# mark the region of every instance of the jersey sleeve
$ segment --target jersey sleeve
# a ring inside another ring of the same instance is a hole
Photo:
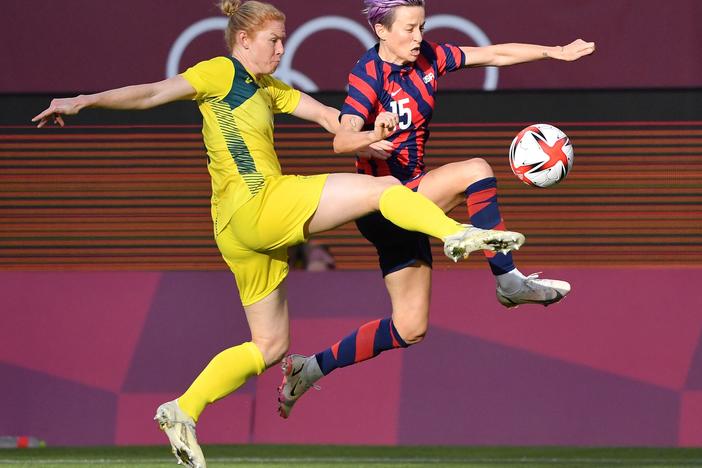
[[[234,66],[232,61],[226,57],[218,57],[205,61],[203,61],[189,68],[181,74],[193,87],[196,91],[195,100],[204,100],[210,98],[222,98],[228,94],[232,85],[235,71]]]
[[[274,113],[280,113],[291,114],[297,107],[301,98],[301,92],[282,81],[272,76],[267,76],[265,86],[266,91],[271,95],[273,105],[272,109]]]
[[[371,61],[363,66],[359,61],[349,75],[348,82],[348,93],[341,110],[341,115],[349,114],[359,116],[367,123],[369,118],[372,114],[378,100],[378,89],[379,83],[374,67],[374,63]]]
[[[436,63],[439,76],[442,76],[448,73],[465,67],[465,63],[466,59],[465,54],[459,47],[446,43],[440,44],[428,42],[436,57]]]

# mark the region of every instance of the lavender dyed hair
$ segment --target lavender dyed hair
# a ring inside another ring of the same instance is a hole
[[[425,6],[425,0],[364,0],[366,7],[363,12],[366,16],[369,23],[372,27],[376,24],[381,24],[387,28],[391,26],[394,21],[394,8],[402,6]]]

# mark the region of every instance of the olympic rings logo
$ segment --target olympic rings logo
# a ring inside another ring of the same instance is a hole
[[[275,74],[280,79],[305,92],[313,92],[320,91],[316,83],[302,72],[293,68],[293,59],[298,49],[303,42],[312,35],[323,30],[337,30],[348,33],[360,42],[364,51],[375,45],[376,37],[368,30],[366,26],[348,18],[340,16],[323,16],[308,21],[295,30],[289,37],[285,45],[286,51]],[[229,19],[222,17],[214,17],[198,21],[187,28],[182,32],[173,44],[168,55],[166,67],[166,77],[170,77],[179,73],[182,55],[191,42],[199,36],[210,31],[225,31]],[[443,14],[431,16],[426,19],[425,31],[441,28],[445,28],[457,30],[467,35],[479,46],[486,46],[492,44],[486,34],[474,23],[460,16]],[[497,89],[499,72],[497,67],[486,67],[483,89],[489,91]]]

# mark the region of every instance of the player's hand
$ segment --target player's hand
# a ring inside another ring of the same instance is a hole
[[[397,114],[389,112],[382,112],[376,117],[374,125],[374,136],[377,141],[384,140],[391,135],[397,130],[399,123],[399,117]]]
[[[369,145],[369,146],[358,151],[357,156],[361,159],[365,159],[367,160],[372,158],[384,160],[388,159],[390,157],[393,145],[390,141],[386,140],[382,140]]]
[[[576,60],[584,56],[589,55],[595,52],[596,47],[594,42],[586,42],[581,39],[578,39],[567,45],[561,47],[561,53],[557,55],[561,60],[570,61]]]
[[[52,100],[49,107],[32,119],[32,122],[38,122],[36,126],[40,128],[49,123],[57,124],[62,127],[64,126],[63,115],[76,115],[83,107],[82,100],[80,96],[79,97],[56,99]]]

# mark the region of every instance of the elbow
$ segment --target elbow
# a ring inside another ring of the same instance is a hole
[[[506,58],[498,55],[495,55],[488,60],[484,62],[481,66],[488,67],[501,67],[509,64]]]
[[[340,114],[339,110],[331,107],[327,107],[326,118],[328,125],[330,133],[337,134],[340,129]]]

